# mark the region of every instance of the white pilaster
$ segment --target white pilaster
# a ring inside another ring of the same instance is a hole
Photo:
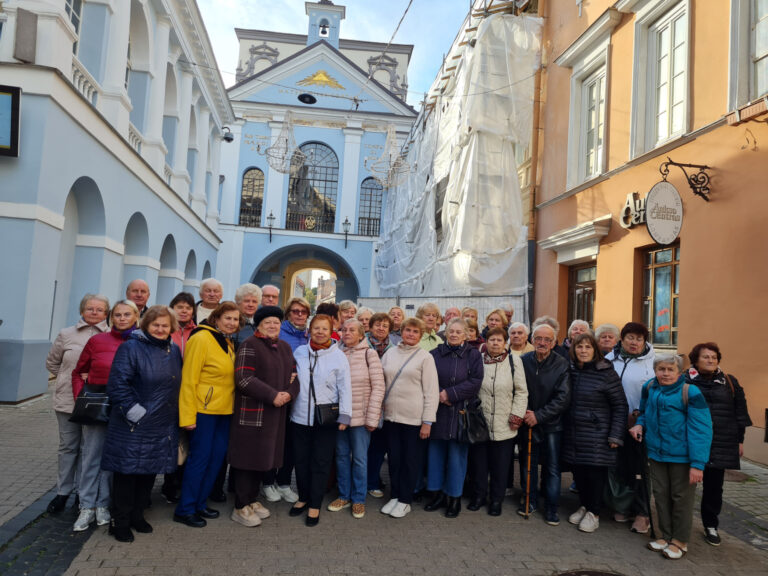
[[[234,211],[237,204],[237,196],[240,185],[239,165],[240,151],[244,121],[240,120],[229,126],[234,139],[230,144],[225,142],[219,145],[225,148],[220,154],[220,172],[225,178],[222,188],[222,197],[220,221],[224,223],[239,224],[239,215]]]
[[[337,210],[335,230],[338,234],[343,232],[342,224],[347,217],[351,224],[350,233],[357,233],[357,205],[360,152],[363,133],[362,128],[350,126],[343,130],[345,139],[344,146],[342,181],[342,187],[337,205]]]
[[[110,20],[105,69],[101,100],[101,111],[120,134],[127,138],[130,112],[132,108],[125,86],[125,78],[127,63],[127,55],[130,27],[130,2],[122,1],[112,3],[112,13]]]
[[[206,175],[208,163],[208,154],[210,111],[205,105],[200,105],[197,121],[197,142],[198,156],[195,168],[195,174],[193,180],[193,187],[191,199],[191,205],[193,210],[204,220],[206,219],[206,208],[208,199],[206,197]]]
[[[167,16],[158,16],[154,37],[152,72],[153,77],[150,88],[149,102],[146,127],[142,149],[142,154],[157,173],[162,175],[164,171],[167,149],[164,143],[162,134],[166,84],[166,75],[168,56],[169,38],[171,22]]]
[[[215,230],[218,228],[218,224],[220,220],[219,207],[219,188],[220,160],[222,143],[222,139],[219,135],[215,135],[213,139],[213,147],[209,152],[211,159],[211,169],[212,177],[206,217],[206,222],[208,226]]]
[[[180,65],[179,74],[179,82],[177,88],[179,92],[179,118],[178,131],[175,144],[174,163],[172,169],[171,186],[176,193],[186,201],[189,196],[191,179],[187,171],[187,152],[189,144],[190,118],[194,77],[185,65]]]
[[[281,173],[270,166],[268,171],[264,203],[264,208],[262,212],[262,221],[266,222],[267,216],[271,213],[276,217],[276,223],[278,228],[285,228],[286,222],[286,217],[285,208],[288,200],[285,196],[287,192],[286,182],[288,174]],[[283,122],[272,121],[268,123],[271,130],[271,136],[270,141],[275,142],[282,128]]]

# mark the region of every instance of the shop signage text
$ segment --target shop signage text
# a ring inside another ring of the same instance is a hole
[[[665,180],[653,186],[644,199],[636,192],[628,194],[624,205],[619,216],[620,225],[627,230],[639,224],[646,224],[649,234],[658,244],[667,245],[675,241],[679,235],[682,226],[683,214],[682,201],[679,194],[673,185]]]

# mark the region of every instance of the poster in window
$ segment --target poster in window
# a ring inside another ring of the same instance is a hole
[[[15,87],[0,85],[0,156],[5,156],[18,157],[19,147],[20,101],[21,97],[21,88]]]

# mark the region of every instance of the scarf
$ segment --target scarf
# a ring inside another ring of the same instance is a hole
[[[258,330],[254,331],[254,337],[264,340],[267,344],[276,349],[279,338],[271,338],[265,335]]]
[[[722,385],[726,385],[726,380],[725,373],[718,367],[714,373],[708,374],[703,374],[698,371],[693,367],[688,368],[688,375],[692,381],[701,380],[710,380],[714,382]]]
[[[616,346],[619,350],[619,355],[624,359],[628,358],[632,359],[636,359],[644,355],[648,352],[648,347],[647,342],[644,346],[643,349],[640,353],[634,354],[629,353],[622,347],[620,343]]]
[[[120,337],[124,341],[128,339],[133,331],[134,331],[138,328],[136,326],[132,326],[124,331],[120,331],[113,327],[112,329],[112,333]]]
[[[368,340],[379,357],[380,359],[384,353],[390,345],[389,337],[387,337],[381,341],[378,340],[371,334],[368,335]]]
[[[324,344],[318,344],[316,343],[312,340],[309,341],[309,343],[311,350],[316,351],[327,349],[329,349],[333,343],[331,339],[330,339]]]
[[[492,356],[488,353],[486,348],[486,350],[482,355],[484,364],[494,364],[504,362],[508,356],[508,352],[506,351],[496,356]]]

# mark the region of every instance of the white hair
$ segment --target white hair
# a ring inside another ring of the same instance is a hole
[[[521,328],[523,329],[526,336],[526,337],[530,334],[530,330],[527,325],[521,322],[514,322],[509,326],[508,331],[510,334],[513,329],[517,329]]]
[[[620,330],[616,325],[608,323],[599,325],[595,331],[595,336],[598,340],[603,333],[611,333],[618,339],[620,335]]]
[[[658,365],[663,364],[669,364],[676,365],[679,371],[682,371],[683,367],[683,360],[682,356],[674,354],[657,354],[654,359],[653,364],[654,371]]]
[[[352,308],[353,309],[357,312],[357,306],[353,301],[349,300],[342,300],[338,305],[340,311]]]
[[[276,286],[271,284],[267,284],[261,287],[262,295],[267,288],[271,288],[275,289],[278,293],[279,294],[280,293],[280,289]]]
[[[262,296],[262,290],[257,285],[250,283],[246,283],[237,288],[235,295],[235,302],[239,305],[246,295],[255,296],[261,302]]]
[[[213,284],[217,286],[223,295],[223,284],[215,278],[209,278],[202,280],[199,290],[201,298],[205,287]]]
[[[536,332],[542,328],[546,327],[551,329],[554,332],[553,337],[556,343],[558,336],[558,331],[552,326],[546,322],[537,323],[539,324],[534,323],[533,330],[533,334],[535,337]]]
[[[357,315],[355,316],[359,318],[360,314],[366,313],[366,312],[370,314],[371,315],[372,315],[376,312],[374,310],[368,307],[362,307],[357,310]]]
[[[532,333],[535,333],[537,328],[542,325],[546,325],[552,328],[554,332],[554,337],[556,341],[557,339],[560,326],[558,321],[554,318],[548,315],[544,315],[539,317],[534,320],[532,327]]]
[[[82,315],[86,308],[87,304],[90,300],[94,300],[99,301],[103,303],[105,307],[105,313],[109,314],[110,310],[110,306],[109,299],[105,296],[100,294],[90,293],[86,293],[80,302],[79,309],[80,314]]]
[[[569,339],[573,328],[577,326],[581,326],[585,328],[585,331],[589,332],[591,330],[588,322],[584,320],[578,319],[574,319],[571,323],[568,329],[568,335]]]

